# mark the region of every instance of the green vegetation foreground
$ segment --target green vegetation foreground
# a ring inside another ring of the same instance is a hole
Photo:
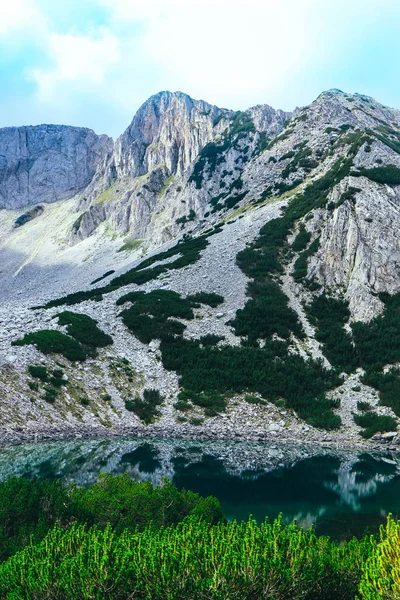
[[[149,483],[134,483],[126,476],[104,475],[90,488],[65,487],[58,481],[29,481],[15,478],[0,484],[0,545],[2,561],[0,565],[0,598],[10,600],[79,599],[214,600],[348,600],[396,599],[400,597],[400,526],[389,517],[386,527],[382,527],[379,540],[372,536],[339,543],[293,525],[284,525],[281,518],[260,524],[252,520],[228,523],[223,517],[219,502],[213,497],[203,498],[191,492],[178,490],[168,481],[155,488]]]

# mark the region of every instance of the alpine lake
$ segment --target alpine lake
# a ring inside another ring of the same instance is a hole
[[[106,472],[117,474],[127,473],[136,481],[150,480],[156,486],[166,477],[179,488],[189,489],[204,495],[213,495],[218,498],[228,519],[244,520],[252,516],[261,523],[267,516],[271,521],[282,512],[284,523],[295,521],[304,528],[313,525],[319,535],[329,535],[336,539],[348,539],[354,535],[360,537],[367,531],[375,533],[389,512],[396,518],[400,517],[400,454],[368,453],[350,449],[343,450],[314,446],[296,446],[279,443],[205,442],[194,441],[120,438],[107,438],[21,445],[0,448],[0,481],[12,476],[31,478],[59,478],[66,482],[84,486],[92,484],[100,474]]]

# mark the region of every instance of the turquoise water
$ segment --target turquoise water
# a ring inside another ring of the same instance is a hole
[[[400,456],[333,450],[313,447],[276,444],[168,441],[162,440],[111,439],[28,445],[0,449],[0,480],[12,475],[29,477],[55,477],[82,485],[89,485],[101,472],[128,473],[135,480],[149,480],[156,484],[164,477],[170,478],[177,487],[189,489],[205,495],[214,494],[220,501],[228,519],[247,519],[250,514],[260,521],[267,517],[273,519],[281,512],[286,522],[296,521],[304,526],[315,525],[318,534],[328,534],[341,539],[363,534],[365,530],[376,531],[389,512],[400,518]]]

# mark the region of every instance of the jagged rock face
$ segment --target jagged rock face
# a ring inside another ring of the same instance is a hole
[[[51,202],[72,197],[85,188],[94,176],[97,166],[105,154],[113,145],[110,137],[96,135],[92,130],[84,128],[50,125],[0,128],[0,208],[18,208],[41,202]]]
[[[360,190],[355,196],[356,202],[346,201],[327,220],[322,230],[320,248],[317,254],[310,262],[310,275],[315,273],[326,290],[347,298],[354,319],[367,321],[383,310],[383,304],[375,294],[382,292],[395,293],[400,290],[400,240],[398,234],[400,202],[400,191],[385,185],[380,185],[363,178],[349,178],[348,186],[356,187]]]
[[[222,113],[219,108],[201,100],[194,100],[185,94],[181,93],[161,92],[145,102],[136,114],[131,124],[115,144],[114,157],[117,176],[122,177],[127,175],[133,178],[148,173],[158,166],[165,165],[170,175],[175,174],[181,175],[191,162],[195,160],[199,152],[214,136],[213,126],[214,120]]]
[[[104,219],[108,219],[120,234],[128,234],[133,238],[147,238],[153,248],[179,234],[185,226],[182,220],[190,214],[195,214],[193,220],[187,220],[186,225],[197,226],[210,210],[210,200],[220,194],[223,185],[229,193],[230,185],[239,178],[262,136],[270,140],[282,131],[285,122],[292,114],[282,111],[277,111],[267,105],[258,105],[242,113],[219,108],[202,101],[195,100],[182,93],[161,92],[144,103],[135,116],[130,126],[116,142],[113,154],[99,169],[80,202],[80,209],[87,211],[73,233],[72,240],[83,239],[92,233]],[[211,170],[205,165],[203,181],[204,185],[199,186],[193,182],[193,172],[204,148],[210,143],[224,146],[221,156]],[[252,125],[252,130],[234,130],[240,117]],[[235,131],[229,144],[225,141],[231,130]],[[95,206],[100,202],[105,206],[101,212]],[[221,178],[225,178],[221,186]]]

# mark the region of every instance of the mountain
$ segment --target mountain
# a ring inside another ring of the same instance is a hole
[[[0,423],[5,435],[22,437],[125,432],[190,437],[328,440],[354,444],[373,436],[373,443],[397,443],[400,342],[400,259],[398,231],[400,223],[400,112],[361,94],[351,95],[334,89],[322,93],[312,104],[289,113],[263,105],[236,112],[193,99],[182,93],[161,92],[145,102],[117,142],[86,129],[51,125],[0,129],[0,328],[0,390],[4,399]]]

